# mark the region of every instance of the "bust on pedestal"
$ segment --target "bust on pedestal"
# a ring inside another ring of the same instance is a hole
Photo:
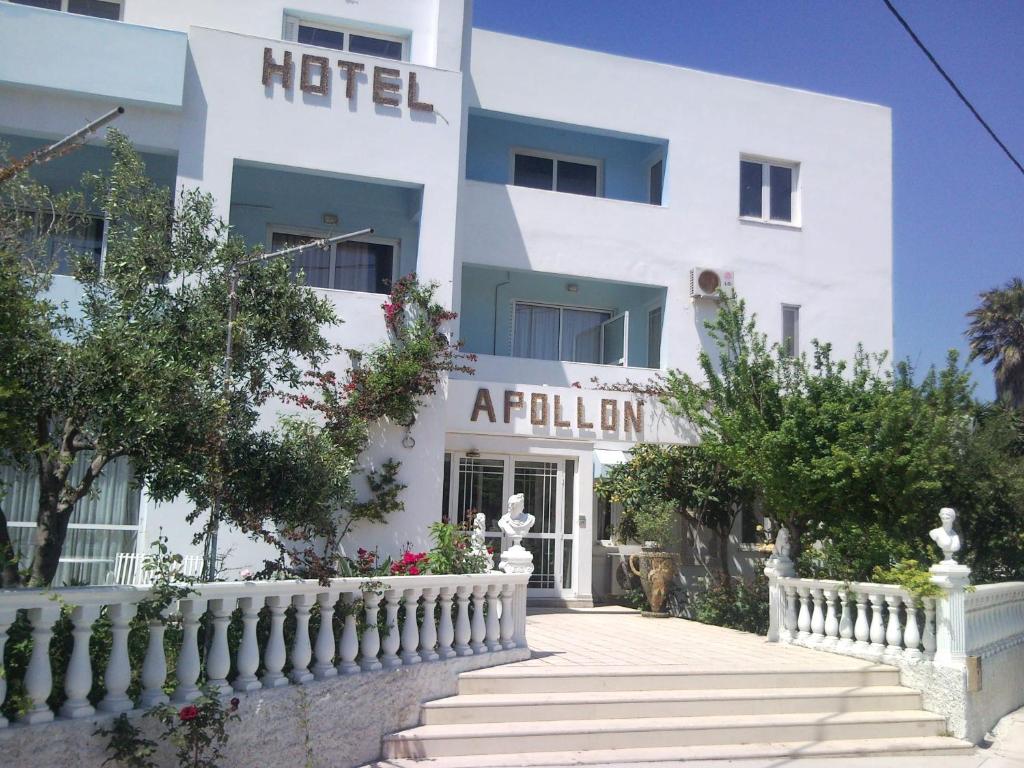
[[[961,548],[960,538],[953,527],[957,512],[951,508],[941,508],[939,515],[941,526],[928,532],[930,537],[942,551],[944,560],[930,568],[931,580],[945,591],[945,598],[937,600],[936,635],[937,646],[934,660],[936,664],[961,666],[966,656],[965,591],[970,582],[970,568],[955,561],[954,556]]]
[[[535,522],[534,516],[525,512],[524,508],[525,504],[524,495],[520,493],[512,496],[508,499],[506,511],[498,521],[498,525],[502,532],[513,540],[512,546],[501,553],[499,568],[503,573],[533,573],[532,554],[521,545],[522,538],[531,529]]]

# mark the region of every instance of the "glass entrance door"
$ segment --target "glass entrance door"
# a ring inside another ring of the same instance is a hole
[[[510,541],[503,542],[497,523],[504,510],[508,497],[516,493],[523,493],[526,511],[536,518],[530,533],[524,537],[523,546],[533,554],[534,571],[528,584],[533,595],[570,596],[573,589],[575,460],[549,457],[528,457],[505,455],[490,455],[471,457],[464,454],[452,454],[451,464],[448,516],[450,520],[471,521],[477,512],[485,514],[487,543],[494,548],[496,566],[498,555],[503,548],[511,545]]]

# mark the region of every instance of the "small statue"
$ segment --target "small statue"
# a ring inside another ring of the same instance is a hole
[[[506,511],[498,521],[498,525],[504,534],[512,538],[513,545],[501,553],[499,568],[503,573],[533,573],[532,554],[521,545],[522,538],[531,529],[535,522],[534,516],[524,512],[525,501],[523,493],[512,495],[508,500]]]
[[[769,559],[772,561],[786,563],[790,562],[790,556],[791,548],[788,530],[784,527],[780,527],[775,539],[772,553]]]
[[[487,550],[485,538],[486,518],[483,512],[478,512],[474,515],[473,524],[473,529],[470,535],[470,548],[473,554],[487,557]]]
[[[513,546],[519,545],[524,535],[531,529],[535,522],[534,516],[526,513],[524,509],[525,503],[524,494],[518,493],[508,498],[506,513],[499,520],[498,524],[500,529],[513,540]]]
[[[943,564],[952,564],[956,563],[954,556],[961,548],[960,538],[953,528],[953,524],[956,518],[955,509],[946,507],[940,510],[939,517],[942,524],[941,527],[931,530],[929,536],[943,552]]]

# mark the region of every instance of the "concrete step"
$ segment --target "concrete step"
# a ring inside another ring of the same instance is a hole
[[[500,754],[427,758],[393,758],[374,763],[373,768],[553,768],[560,766],[618,766],[641,763],[691,764],[696,761],[786,760],[785,765],[800,766],[799,762],[789,763],[791,758],[877,758],[876,766],[884,765],[883,759],[893,757],[926,756],[930,758],[942,756],[970,756],[976,751],[972,745],[949,736],[910,737],[768,743],[674,747],[649,747],[626,749],[521,753],[509,753],[508,749],[519,748],[518,742],[506,744],[506,752]]]
[[[623,749],[805,741],[815,742],[838,739],[874,739],[939,736],[945,733],[945,722],[941,716],[915,709],[872,712],[812,713],[605,719],[529,722],[423,725],[384,738],[384,758],[436,757],[507,754],[511,750],[525,753],[534,752]]]
[[[463,673],[459,678],[458,693],[463,694],[533,693],[559,692],[724,689],[765,689],[784,688],[893,686],[900,684],[897,668],[883,665],[866,665],[862,667],[849,669],[775,670],[738,670],[726,672],[695,672],[690,668],[676,668],[668,666],[636,667],[594,667],[548,668],[498,667]]]
[[[821,687],[777,689],[702,689],[667,691],[598,691],[503,694],[467,694],[427,702],[423,706],[421,722],[425,725],[604,719],[801,713],[812,712],[841,712],[920,709],[920,693],[902,686],[874,686],[860,687]]]

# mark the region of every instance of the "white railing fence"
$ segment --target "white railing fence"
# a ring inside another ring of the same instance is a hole
[[[952,527],[954,511],[946,508],[939,514],[944,526],[931,532],[931,538],[943,549],[944,559],[930,568],[930,582],[938,588],[936,596],[916,596],[896,585],[799,578],[789,557],[788,535],[781,532],[764,571],[769,581],[769,641],[787,643],[899,666],[904,682],[920,689],[941,707],[960,707],[962,711],[947,713],[954,734],[978,741],[1000,716],[1024,704],[1024,689],[997,679],[983,683],[983,663],[995,669],[1015,668],[1024,662],[1024,581],[970,586],[970,569],[953,559],[961,544]]]
[[[20,684],[23,708],[16,720],[25,724],[90,717],[96,712],[120,713],[169,701],[187,702],[200,696],[201,686],[211,686],[222,693],[243,692],[392,669],[441,660],[525,648],[526,591],[529,575],[494,572],[483,574],[384,577],[368,582],[357,578],[335,579],[326,584],[311,580],[226,582],[195,585],[193,592],[166,609],[167,618],[133,623],[142,601],[153,597],[149,587],[86,587],[55,590],[0,590],[0,705],[8,694],[8,678],[2,665],[8,632],[21,614],[30,626],[31,652]],[[55,670],[50,647],[63,605],[64,620],[71,623],[72,648],[65,666]],[[109,626],[110,653],[102,669],[94,669],[89,645],[101,619]],[[56,677],[63,677],[62,703],[56,711],[49,705]],[[97,702],[88,698],[98,677],[106,690]],[[314,633],[310,628],[313,614],[320,616]],[[0,729],[9,723],[0,715]],[[144,646],[144,654],[130,651]]]
[[[136,585],[140,586],[152,584],[156,578],[156,574],[152,569],[146,568],[146,555],[135,553],[117,553],[112,580],[113,585]],[[202,555],[185,555],[173,570],[182,577],[197,578],[201,576],[203,559]]]

